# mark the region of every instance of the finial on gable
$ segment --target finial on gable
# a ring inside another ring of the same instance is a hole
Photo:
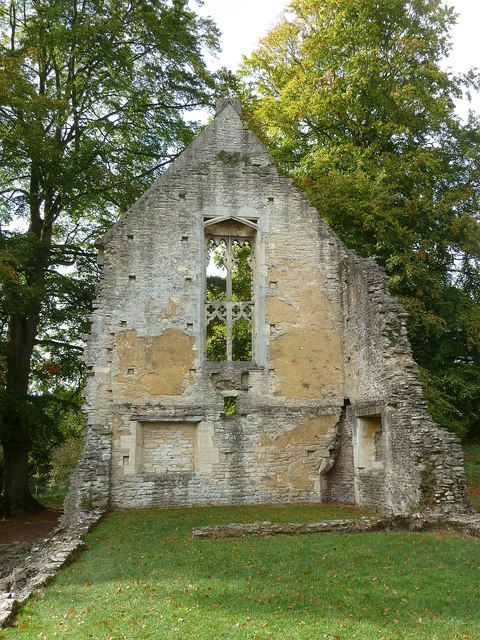
[[[233,98],[217,98],[215,106],[215,115],[217,115],[228,105],[226,104],[231,104],[236,111],[237,111],[238,115],[241,115],[241,103],[239,99]]]

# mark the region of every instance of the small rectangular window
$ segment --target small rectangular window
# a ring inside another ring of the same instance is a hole
[[[226,396],[228,397],[224,397],[224,413],[227,415],[232,415],[236,414],[236,410],[237,398],[234,396]]]

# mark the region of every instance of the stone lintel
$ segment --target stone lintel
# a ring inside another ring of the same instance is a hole
[[[193,422],[197,423],[205,420],[207,416],[203,415],[182,415],[178,416],[155,415],[150,414],[148,415],[132,415],[132,421],[145,422]]]

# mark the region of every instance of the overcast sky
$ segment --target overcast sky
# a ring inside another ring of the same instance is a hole
[[[258,42],[279,19],[283,9],[289,4],[286,0],[216,0],[204,0],[204,6],[196,9],[199,14],[212,16],[222,33],[222,55],[213,63],[215,67],[225,66],[233,70],[237,68],[243,56],[249,54],[255,47]],[[459,16],[458,23],[452,32],[454,47],[451,55],[446,64],[456,71],[465,71],[471,67],[480,67],[480,0],[451,0],[447,3],[454,7]],[[475,110],[480,114],[480,99],[478,95],[474,103]],[[461,106],[458,111],[465,114],[465,107]]]

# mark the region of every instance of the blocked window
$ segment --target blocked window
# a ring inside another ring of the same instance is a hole
[[[138,465],[141,472],[147,472],[159,474],[192,471],[196,470],[197,429],[198,425],[194,423],[172,422],[150,422],[141,424],[140,441],[141,446],[138,456]]]
[[[357,446],[358,446],[357,461],[357,467],[368,469],[381,465],[383,458],[383,448],[382,425],[381,416],[377,415],[358,417]]]
[[[254,289],[254,251],[255,229],[232,219],[207,226],[205,240],[206,252],[205,299],[205,355],[207,360],[219,362],[226,361],[251,361],[253,357]]]

